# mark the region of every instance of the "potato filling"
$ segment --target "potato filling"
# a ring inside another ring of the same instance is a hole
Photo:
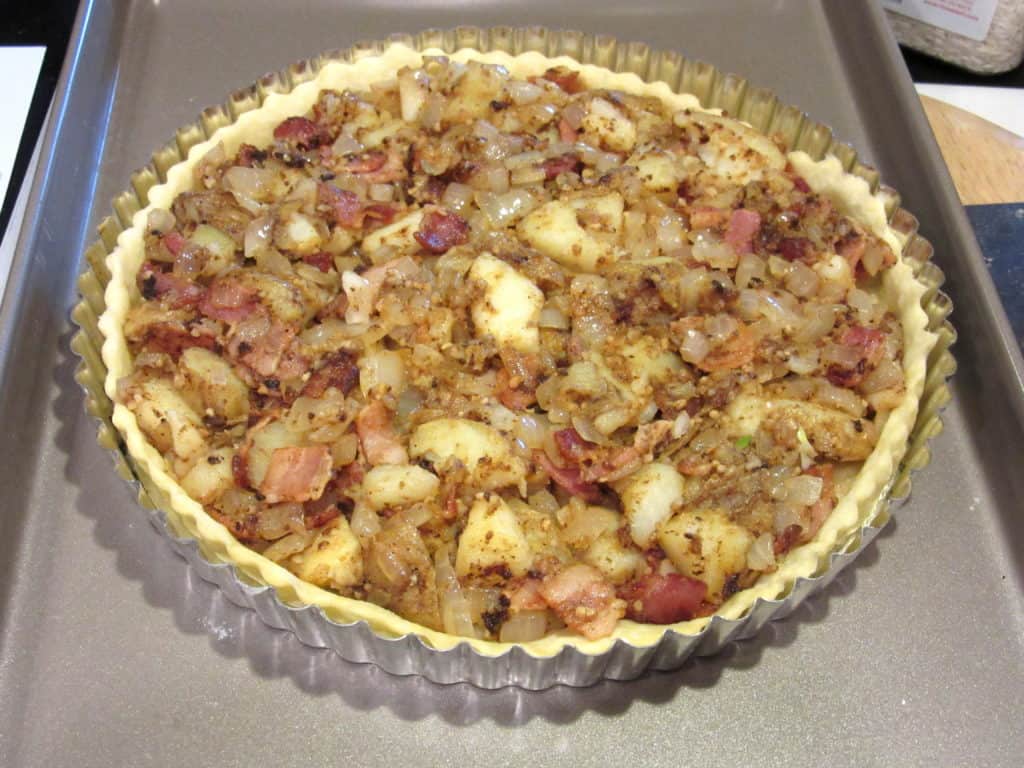
[[[137,295],[124,327],[135,365],[117,393],[188,493],[241,542],[315,585],[388,608],[411,621],[456,635],[519,643],[561,631],[597,638],[611,634],[621,619],[665,625],[710,614],[816,534],[873,448],[887,415],[904,397],[902,328],[880,296],[881,273],[898,258],[884,242],[809,188],[774,141],[734,119],[695,110],[673,111],[656,98],[588,88],[582,75],[564,67],[521,81],[498,66],[434,59],[360,92],[322,90],[311,112],[282,120],[269,146],[243,145],[232,158],[218,145],[195,168],[192,189],[149,216]]]

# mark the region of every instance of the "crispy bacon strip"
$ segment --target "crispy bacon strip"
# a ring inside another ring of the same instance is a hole
[[[356,430],[364,456],[369,464],[374,466],[382,464],[408,464],[408,454],[394,430],[391,411],[380,401],[376,400],[365,406],[355,418]]]
[[[589,639],[597,639],[611,634],[619,620],[625,615],[626,605],[624,601],[616,597],[614,588],[604,578],[598,570],[588,565],[576,564],[544,579],[540,588],[540,593],[544,600],[569,627]]]
[[[176,360],[184,350],[193,347],[199,347],[213,351],[217,349],[218,343],[216,338],[212,333],[191,331],[178,323],[154,323],[147,327],[143,344],[147,349],[167,354]]]
[[[229,278],[225,278],[212,282],[198,306],[199,311],[204,315],[211,318],[234,324],[246,319],[258,309],[259,305],[257,293],[237,281]]]
[[[307,149],[315,148],[325,141],[327,137],[323,129],[315,123],[307,118],[298,116],[294,116],[285,119],[275,129],[273,134],[275,139],[286,141],[293,144],[298,148]]]
[[[619,594],[627,603],[627,617],[638,622],[657,624],[669,624],[693,618],[700,609],[707,592],[707,586],[704,582],[679,574],[665,574],[653,573],[629,584]]]
[[[346,350],[340,350],[327,356],[320,367],[312,375],[306,383],[301,394],[305,396],[317,398],[321,397],[327,388],[334,387],[347,395],[359,381],[359,372],[355,355]]]
[[[563,488],[572,495],[577,496],[588,502],[596,502],[600,500],[601,494],[600,490],[596,483],[588,482],[583,479],[579,468],[567,467],[559,467],[542,451],[538,450],[534,452],[535,460],[557,485]]]
[[[753,237],[761,227],[761,217],[759,213],[744,209],[737,209],[732,212],[727,229],[723,239],[734,249],[737,254],[751,253],[753,249]]]
[[[884,353],[885,333],[879,329],[860,326],[852,326],[845,331],[840,339],[840,344],[849,347],[859,348],[861,357],[853,368],[837,364],[830,365],[826,372],[826,377],[832,383],[837,386],[852,388],[860,384],[866,374],[879,364]]]
[[[303,502],[319,498],[322,494],[331,475],[332,461],[328,447],[322,445],[299,447],[283,447],[275,449],[260,487],[260,492],[265,496],[268,503],[277,503],[286,501]]]
[[[414,233],[414,238],[424,250],[434,254],[443,254],[453,247],[468,242],[469,225],[463,218],[454,213],[439,209],[427,212],[423,217],[418,231]]]

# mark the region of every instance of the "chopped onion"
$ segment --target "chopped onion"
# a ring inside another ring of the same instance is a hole
[[[520,189],[516,189],[500,194],[482,192],[475,195],[476,202],[480,209],[487,217],[494,228],[499,229],[512,225],[537,207],[537,200],[528,192]]]
[[[819,361],[819,355],[817,350],[812,350],[804,354],[797,354],[791,355],[787,361],[787,366],[790,371],[799,375],[809,375],[818,369]]]
[[[682,248],[684,243],[682,222],[680,218],[677,214],[668,214],[659,219],[656,231],[656,235],[658,246],[664,254],[676,251]]]
[[[562,330],[568,330],[571,326],[568,318],[559,308],[549,305],[541,310],[538,323],[540,328],[548,328]]]
[[[797,326],[794,337],[798,343],[803,344],[814,342],[831,332],[836,322],[836,307],[832,305],[810,304],[804,308],[804,321]]]
[[[889,250],[883,243],[875,240],[870,240],[861,258],[861,263],[869,275],[873,275],[877,274],[884,264]]]
[[[784,504],[780,504],[775,507],[773,515],[773,529],[777,534],[781,534],[788,528],[793,525],[797,525],[803,527],[805,524],[797,509],[792,506]]]
[[[499,165],[494,165],[486,168],[482,173],[478,174],[476,178],[481,179],[484,188],[494,193],[501,194],[507,192],[510,187],[509,173],[507,169]]]
[[[330,446],[330,450],[333,462],[335,468],[346,466],[356,460],[359,445],[357,435],[353,433],[349,433],[341,436]]]
[[[531,450],[542,448],[546,442],[550,440],[550,424],[546,416],[525,412],[519,412],[514,430],[516,437],[521,440]]]
[[[362,541],[366,541],[378,533],[381,529],[380,521],[376,513],[366,505],[358,501],[356,501],[350,521],[350,527],[354,535]]]
[[[818,290],[820,283],[820,278],[814,270],[801,262],[793,262],[788,274],[785,278],[784,283],[788,291],[801,298],[807,298],[813,296]]]
[[[903,386],[904,378],[902,368],[894,361],[885,359],[869,374],[865,377],[860,386],[863,392],[870,394],[887,389],[895,389]]]
[[[859,362],[863,357],[863,347],[830,343],[823,348],[821,353],[822,361],[827,364],[836,364],[848,368],[855,368]]]
[[[331,147],[334,155],[341,156],[360,153],[364,148],[360,142],[347,132],[342,131]]]
[[[542,638],[547,632],[547,611],[521,611],[514,614],[504,622],[501,628],[499,638],[500,642],[517,643],[527,642]]]
[[[694,329],[687,329],[684,335],[684,339],[680,347],[680,355],[686,362],[693,363],[699,363],[707,356],[710,350],[710,345],[707,336],[701,331]]]
[[[738,257],[734,249],[712,232],[705,230],[697,233],[692,250],[693,258],[716,269],[731,269],[738,266]]]
[[[685,435],[689,430],[691,426],[692,420],[690,416],[686,411],[682,411],[676,418],[673,423],[671,435],[673,439],[677,439]]]
[[[738,329],[738,321],[730,315],[722,313],[708,317],[705,322],[704,329],[707,334],[713,343],[720,343],[733,334]]]
[[[252,220],[245,230],[244,237],[244,254],[246,258],[254,258],[257,251],[269,247],[273,228],[273,218],[269,216],[264,216]]]
[[[451,183],[446,188],[441,201],[444,206],[457,212],[461,211],[472,202],[474,194],[472,187],[459,183]]]
[[[576,431],[584,440],[601,445],[609,445],[612,443],[608,439],[605,434],[598,430],[593,422],[589,419],[579,415],[572,415],[571,422]]]
[[[765,571],[775,565],[774,544],[774,537],[768,533],[764,533],[759,536],[750,547],[747,554],[747,567],[753,570],[760,571]]]
[[[370,186],[368,193],[369,199],[375,202],[390,202],[394,197],[394,186],[390,184],[375,183]]]
[[[562,111],[561,117],[565,120],[567,124],[575,130],[579,129],[586,114],[586,106],[580,101],[573,101],[565,107]]]
[[[273,191],[277,181],[277,174],[273,170],[235,166],[225,171],[222,181],[225,187],[229,190],[250,199],[261,202],[268,202],[273,195]]]
[[[517,105],[525,105],[534,103],[544,94],[544,88],[524,80],[516,79],[510,79],[506,86],[511,101]]]
[[[369,397],[370,393],[379,390],[383,393],[392,393],[397,394],[404,391],[406,384],[406,380],[404,364],[401,356],[398,352],[386,350],[376,350],[364,355],[359,361],[359,380],[360,388],[364,395]]]
[[[160,236],[174,229],[176,222],[174,215],[169,210],[158,208],[153,208],[147,216],[147,228],[148,232],[156,236]]]
[[[761,282],[765,280],[767,273],[767,266],[763,259],[752,253],[742,254],[739,260],[736,273],[736,283],[738,288],[743,289],[751,287],[755,280]]]
[[[791,505],[800,506],[809,506],[820,500],[823,487],[823,478],[811,475],[804,474],[787,479],[783,484],[785,491],[784,500]]]
[[[864,402],[854,391],[842,387],[838,387],[823,379],[819,381],[816,394],[816,398],[823,404],[854,416],[861,416],[864,412]]]

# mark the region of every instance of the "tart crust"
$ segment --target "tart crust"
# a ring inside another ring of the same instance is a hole
[[[390,80],[402,66],[420,66],[425,56],[445,56],[460,63],[471,59],[505,66],[515,78],[539,75],[552,66],[566,66],[580,71],[589,88],[615,89],[659,98],[674,109],[705,110],[694,95],[674,93],[665,82],[646,83],[633,73],[619,73],[564,57],[550,58],[534,52],[519,55],[463,49],[451,54],[433,48],[422,52],[394,43],[382,53],[349,63],[330,62],[315,77],[286,94],[269,94],[261,108],[246,113],[191,149],[186,160],[169,169],[166,182],[149,189],[149,205],[134,215],[132,225],[119,236],[117,246],[106,260],[111,276],[105,295],[107,309],[98,322],[105,339],[101,353],[107,369],[105,392],[115,402],[112,421],[124,438],[128,454],[143,468],[164,498],[159,500],[172,528],[195,538],[209,560],[230,563],[252,580],[273,587],[285,604],[318,606],[329,619],[339,623],[366,622],[373,631],[388,638],[413,634],[440,651],[468,642],[480,655],[498,656],[514,644],[459,637],[420,626],[374,604],[341,596],[307,582],[243,545],[205,512],[201,504],[189,497],[168,470],[165,460],[142,433],[131,410],[116,401],[117,381],[132,371],[132,360],[123,331],[126,315],[137,295],[134,278],[144,259],[143,237],[149,210],[169,207],[176,195],[192,186],[192,168],[219,141],[231,156],[243,142],[259,145],[271,142],[274,127],[287,117],[310,109],[322,89],[364,88],[369,83]],[[853,534],[877,515],[907,448],[925,383],[927,359],[937,337],[927,329],[928,318],[921,305],[926,287],[916,280],[909,264],[902,258],[884,274],[880,296],[903,326],[905,395],[882,429],[877,445],[814,539],[788,553],[777,569],[728,599],[714,615],[730,620],[742,617],[758,599],[783,599],[797,578],[816,576],[828,567],[829,555],[844,548]],[[846,173],[835,156],[817,162],[804,152],[791,152],[787,159],[815,192],[828,196],[842,213],[854,218],[901,254],[905,239],[889,226],[881,196],[872,193],[866,181]],[[667,631],[696,636],[712,620],[713,615],[665,626],[621,620],[612,635],[593,641],[564,631],[518,645],[535,657],[552,657],[568,646],[588,654],[602,654],[620,640],[638,648],[655,645]]]

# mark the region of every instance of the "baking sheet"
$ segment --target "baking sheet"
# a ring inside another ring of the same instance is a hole
[[[1022,400],[1019,356],[966,223],[880,13],[868,3],[814,0],[663,2],[482,2],[307,2],[281,7],[263,0],[165,3],[86,2],[62,87],[0,321],[0,414],[8,434],[0,449],[7,493],[0,551],[0,764],[13,766],[320,763],[453,765],[556,764],[707,765],[1017,765],[1024,745],[1017,719],[1024,687],[1024,603],[1022,595]],[[961,369],[931,465],[915,477],[914,496],[853,567],[791,617],[719,656],[691,661],[681,672],[575,690],[489,692],[395,677],[303,646],[290,634],[271,630],[196,577],[149,525],[94,439],[94,422],[84,413],[68,346],[77,257],[129,175],[178,126],[262,72],[323,50],[404,29],[528,22],[557,27],[570,26],[676,49],[748,76],[828,124],[875,162],[922,222],[955,301]]]

